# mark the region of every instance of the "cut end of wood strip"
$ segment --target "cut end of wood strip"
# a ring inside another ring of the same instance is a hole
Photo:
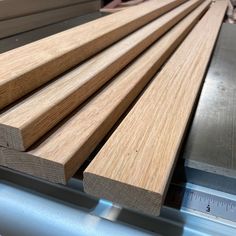
[[[21,135],[21,130],[17,128],[2,124],[0,124],[0,146],[8,148],[10,148],[8,147],[22,151],[26,150],[25,149],[23,142],[22,133]]]
[[[155,192],[147,191],[146,189],[138,188],[129,184],[116,181],[84,171],[84,177],[83,181],[84,187],[85,192],[99,198],[104,198],[107,200],[114,201],[115,203],[131,209],[134,209],[145,214],[157,216],[160,214],[160,210],[162,201],[162,197],[159,193]]]
[[[26,153],[22,152],[18,152],[14,150],[5,148],[4,147],[0,147],[0,165],[3,166],[31,175],[35,177],[37,177],[41,178],[45,180],[49,180],[56,183],[66,184],[66,180],[65,175],[64,166],[63,164],[48,160],[47,159],[39,158],[33,155]]]

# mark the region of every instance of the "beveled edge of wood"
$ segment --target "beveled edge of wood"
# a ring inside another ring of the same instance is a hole
[[[162,204],[163,196],[158,193],[149,191],[145,189],[135,187],[126,183],[121,182],[112,180],[108,178],[101,176],[85,171],[84,171],[83,175],[83,179],[84,191],[89,194],[99,198],[103,198],[111,201],[111,200],[115,203],[127,208],[134,209],[145,214],[157,216],[160,214],[160,209]]]
[[[25,149],[24,145],[23,140],[22,134],[20,129],[10,126],[4,124],[0,124],[0,146],[8,148],[9,147],[13,149],[20,150],[20,151],[24,151]]]
[[[64,165],[60,163],[54,162],[56,161],[51,161],[41,158],[38,157],[25,152],[15,151],[17,150],[9,149],[4,147],[0,147],[0,165],[5,167],[19,171],[48,181],[56,183],[66,184],[66,180],[65,176]]]

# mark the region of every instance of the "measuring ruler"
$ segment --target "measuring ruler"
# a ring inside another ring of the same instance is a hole
[[[207,215],[211,217],[224,219],[232,222],[236,222],[236,196],[211,189],[191,184],[187,184],[184,186],[172,184],[171,185],[167,194],[166,200],[165,204],[179,209],[196,211],[202,213],[207,216]]]

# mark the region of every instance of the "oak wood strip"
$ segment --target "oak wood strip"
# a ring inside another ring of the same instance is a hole
[[[203,80],[204,74],[212,52],[227,6],[227,1],[217,1],[210,9],[193,30],[156,77],[132,109],[102,148],[95,158],[84,172],[84,187],[86,192],[95,196],[107,199],[114,202],[135,210],[154,215],[158,215],[165,195],[176,158],[193,106]]]
[[[100,2],[97,0],[93,0],[95,1],[89,1],[70,6],[64,7],[65,8],[54,9],[42,12],[16,18],[8,19],[9,20],[0,21],[0,38],[8,37],[15,34],[21,33],[27,31],[44,26],[54,23],[69,19],[75,17],[87,14],[93,12],[97,11],[100,7]]]
[[[173,52],[206,9],[210,2],[205,2],[153,45],[144,53],[138,58],[125,70],[114,78],[114,80],[84,106],[68,118],[66,122],[47,134],[47,137],[38,144],[33,147],[27,152],[21,152],[5,148],[1,148],[0,164],[29,174],[49,180],[53,182],[65,183],[70,178],[109,131],[114,124],[156,72],[167,58]]]
[[[204,0],[192,0],[180,6],[130,35],[99,54],[75,69],[61,77],[45,88],[34,94],[20,103],[8,110],[0,116],[0,145],[18,150],[25,150],[73,110],[111,78],[139,54],[149,46],[175,24],[200,4]]]
[[[187,0],[165,0],[160,2],[159,0],[153,0],[146,3],[121,12],[115,13],[116,15],[107,16],[73,28],[10,51],[0,55],[0,109],[9,104],[36,88],[69,69],[130,33],[149,22],[186,1]]]

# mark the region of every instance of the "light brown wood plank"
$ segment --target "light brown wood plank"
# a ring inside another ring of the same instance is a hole
[[[180,6],[133,33],[83,64],[72,71],[59,78],[55,82],[31,96],[22,102],[8,110],[0,116],[0,145],[19,150],[24,150],[30,146],[73,110],[110,79],[139,54],[149,46],[169,29],[201,3],[204,0],[192,0]]]
[[[0,38],[8,37],[12,35],[31,30],[40,27],[44,26],[61,21],[75,17],[87,14],[93,12],[98,11],[100,7],[100,2],[97,0],[93,1],[90,1],[70,6],[64,7],[65,8],[54,9],[42,12],[16,18],[0,21]]]
[[[158,215],[165,195],[176,158],[185,130],[205,73],[227,6],[227,1],[216,1],[205,15],[174,54],[161,71],[154,79],[142,96],[112,135],[84,172],[84,187],[86,192],[100,198],[104,198],[129,208],[149,214]]]
[[[1,148],[0,164],[39,177],[55,182],[64,183],[70,178],[109,131],[115,123],[164,62],[180,43],[209,4],[207,1],[165,35],[138,58],[124,71],[114,78],[114,80],[84,106],[70,117],[66,122],[47,134],[47,137],[37,145],[33,147],[26,153],[5,148]]]
[[[165,0],[160,2],[159,0],[153,0],[139,6],[136,6],[131,9],[116,13],[116,15],[107,16],[85,24],[51,36],[10,51],[0,55],[0,109],[9,104],[58,75],[105,48],[130,33],[154,19],[177,6],[187,0]]]

